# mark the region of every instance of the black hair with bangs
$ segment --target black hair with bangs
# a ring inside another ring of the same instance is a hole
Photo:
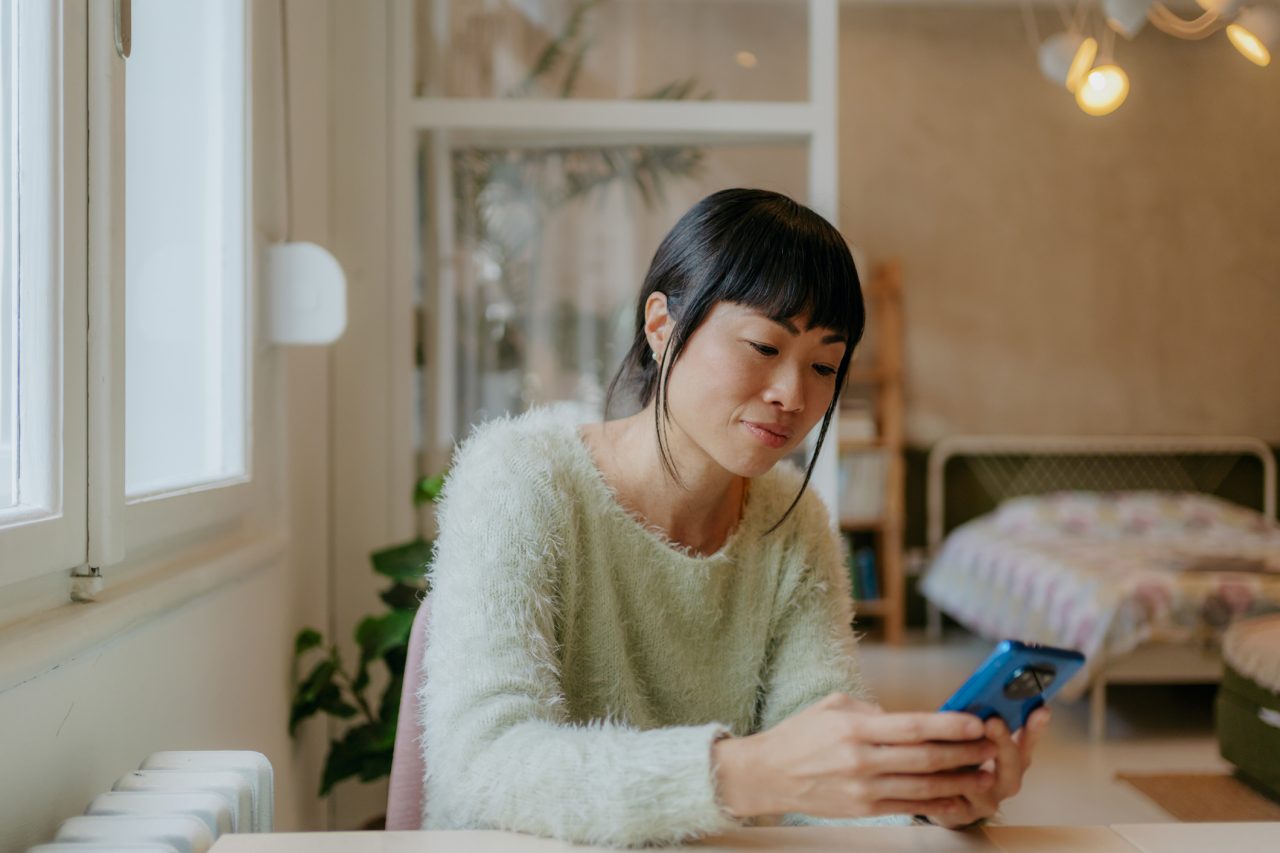
[[[688,341],[717,303],[726,301],[754,309],[779,322],[804,317],[808,328],[828,329],[845,337],[846,345],[835,378],[834,387],[800,491],[770,532],[782,523],[795,508],[808,485],[847,374],[851,357],[865,330],[865,309],[858,274],[850,251],[842,235],[823,217],[784,195],[760,189],[726,189],[707,196],[685,213],[658,246],[637,300],[634,340],[609,386],[606,401],[606,418],[619,388],[627,387],[640,409],[655,401],[655,426],[665,469],[678,483],[680,479],[668,447],[666,423],[670,416],[666,390],[669,374]],[[645,303],[653,292],[664,293],[674,326],[659,364],[652,357],[645,331]]]

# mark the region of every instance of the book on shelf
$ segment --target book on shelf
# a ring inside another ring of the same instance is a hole
[[[887,469],[887,458],[882,451],[841,454],[838,473],[838,488],[840,517],[848,519],[877,519],[883,512],[885,480]]]
[[[861,400],[855,400],[842,403],[839,413],[838,430],[838,436],[841,443],[854,442],[869,442],[875,440],[878,435],[874,414],[869,401]]]
[[[869,545],[853,546],[853,539],[849,538],[850,547],[846,551],[846,565],[849,575],[852,595],[855,600],[864,601],[880,598],[875,548]]]
[[[875,549],[869,546],[864,546],[854,550],[853,559],[857,582],[857,592],[856,597],[860,600],[872,600],[880,597],[876,566]]]

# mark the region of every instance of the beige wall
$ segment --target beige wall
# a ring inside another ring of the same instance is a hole
[[[328,354],[320,349],[267,350],[266,398],[277,403],[266,415],[271,451],[259,456],[258,475],[272,483],[271,504],[280,509],[295,541],[289,556],[70,659],[48,673],[0,693],[0,852],[17,851],[51,838],[62,820],[83,810],[89,800],[154,751],[165,749],[237,748],[263,751],[276,771],[276,825],[279,830],[327,827],[325,807],[316,797],[327,732],[315,721],[296,743],[288,738],[289,668],[294,633],[302,623],[324,628],[328,619]],[[290,3],[296,184],[294,238],[328,242],[327,74],[314,72],[327,63],[328,16],[304,14],[296,0]],[[255,154],[258,164],[255,206],[261,240],[282,238],[279,173],[278,5],[273,1],[253,0]],[[21,634],[0,629],[0,646],[22,648]]]
[[[887,8],[842,5],[841,138],[841,226],[872,258],[899,255],[905,267],[908,429],[911,440],[923,444],[952,433],[1244,433],[1280,443],[1280,380],[1275,369],[1280,315],[1280,68],[1258,69],[1237,55],[1222,35],[1199,43],[1178,41],[1148,29],[1132,44],[1119,40],[1117,57],[1133,81],[1128,103],[1108,118],[1091,118],[1080,112],[1069,95],[1040,77],[1017,8]],[[1054,31],[1055,15],[1040,16],[1042,35]]]

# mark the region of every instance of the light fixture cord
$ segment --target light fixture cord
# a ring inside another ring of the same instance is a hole
[[[1038,28],[1034,12],[1031,6],[1030,0],[1021,0],[1020,5],[1023,17],[1024,31],[1028,38],[1033,54],[1038,52],[1040,43]]]
[[[1055,6],[1061,19],[1063,26],[1069,30],[1073,27],[1072,17],[1073,17],[1068,4],[1068,0],[1055,0]]]
[[[292,180],[290,122],[289,63],[288,45],[287,0],[279,0],[280,17],[281,63],[282,145],[285,199],[284,204],[284,222],[285,242],[292,242]]]
[[[1114,57],[1113,52],[1116,33],[1112,27],[1104,24],[1102,27],[1102,35],[1100,49],[1100,60],[1099,64],[1108,64],[1114,62]]]
[[[1078,0],[1071,26],[1072,32],[1082,33],[1087,22],[1089,7],[1089,0]]]
[[[1185,40],[1201,40],[1215,34],[1225,23],[1215,12],[1204,11],[1200,16],[1192,20],[1185,19],[1178,15],[1161,2],[1154,2],[1148,11],[1148,20],[1158,29],[1166,34]]]

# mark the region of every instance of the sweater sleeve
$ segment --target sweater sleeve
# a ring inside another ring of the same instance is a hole
[[[557,563],[565,516],[563,502],[552,482],[546,447],[508,430],[502,441],[485,441],[479,435],[460,451],[445,490],[432,580],[431,612],[420,701],[424,726],[424,827],[434,829],[504,829],[611,847],[669,844],[739,826],[718,804],[711,755],[712,742],[730,730],[719,723],[641,730],[607,719],[578,724],[569,719],[559,677]]]
[[[772,641],[760,723],[761,729],[768,729],[833,692],[843,692],[864,700],[870,699],[861,678],[853,629],[853,606],[848,574],[841,556],[840,538],[831,526],[826,507],[816,495],[808,492],[796,510],[799,514],[794,565],[789,566],[791,579]],[[854,826],[859,825],[910,825],[911,817],[894,815],[875,818],[849,819],[822,818],[796,813],[782,815],[782,825]]]
[[[777,610],[781,611],[771,638],[759,727],[766,730],[831,693],[844,692],[859,698],[867,698],[857,661],[856,642],[852,627],[853,609],[849,579],[841,557],[839,537],[831,527],[826,508],[818,496],[807,492],[796,510],[798,517]]]

